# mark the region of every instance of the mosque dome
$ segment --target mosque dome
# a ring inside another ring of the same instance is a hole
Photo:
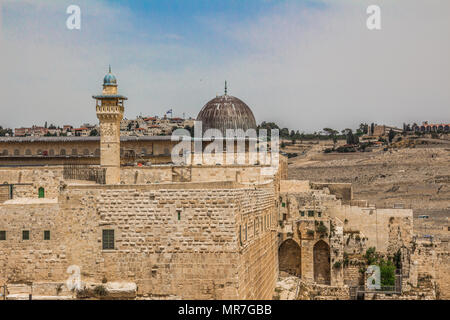
[[[111,65],[109,68],[109,73],[105,76],[103,81],[103,85],[116,86],[117,86],[117,80],[115,76],[111,73]]]
[[[248,105],[238,98],[227,94],[227,88],[225,83],[225,94],[217,97],[211,100],[202,108],[197,117],[197,121],[202,121],[203,132],[209,129],[219,129],[224,136],[226,133],[226,129],[241,129],[245,131],[249,129],[256,129],[256,121],[252,111],[251,110]]]

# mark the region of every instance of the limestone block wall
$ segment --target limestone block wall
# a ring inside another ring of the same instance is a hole
[[[412,209],[381,209],[350,206],[346,205],[332,207],[327,209],[327,216],[336,217],[345,222],[344,229],[345,232],[354,231],[361,231],[368,238],[366,242],[367,247],[376,247],[377,251],[382,252],[386,252],[389,247],[389,240],[393,237],[397,240],[397,244],[400,242],[407,244],[411,238],[413,230],[413,214]]]
[[[273,294],[278,275],[278,239],[276,229],[277,222],[274,199],[274,193],[273,188],[264,188],[245,191],[242,197],[239,198],[237,205],[240,209],[237,217],[239,239],[239,249],[240,259],[237,267],[239,278],[239,296],[243,299],[272,299]]]
[[[66,272],[70,265],[80,266],[82,279],[86,282],[119,281],[136,282],[139,295],[168,296],[196,299],[267,299],[272,296],[278,271],[277,266],[276,235],[269,227],[275,222],[273,186],[266,188],[238,188],[235,183],[211,183],[181,184],[103,186],[97,185],[67,186],[54,204],[17,204],[0,205],[0,230],[7,230],[7,241],[0,241],[0,253],[1,277],[9,282],[38,281],[65,281],[69,276]],[[243,224],[245,220],[247,225],[255,221],[264,227],[254,239],[243,240]],[[115,250],[102,250],[102,233],[103,229],[114,230]],[[21,240],[23,228],[30,229],[31,240]],[[43,230],[51,230],[51,240],[43,240]]]
[[[310,182],[306,180],[282,180],[280,183],[280,192],[283,193],[294,193],[307,192],[311,190],[310,186]]]
[[[156,167],[122,167],[121,172],[121,184],[140,184],[159,183],[163,183],[172,182],[172,171],[170,166],[160,166]]]
[[[352,184],[350,183],[317,183],[315,182],[310,184],[313,189],[319,189],[328,188],[329,192],[334,195],[345,203],[349,203],[353,198],[353,193]]]
[[[448,252],[439,240],[417,239],[413,245],[410,257],[411,262],[410,281],[414,292],[414,286],[420,285],[421,280],[428,280],[437,287],[437,294],[440,299],[450,299],[450,258]]]
[[[26,204],[0,205],[0,231],[6,231],[6,240],[0,241],[0,282],[6,282],[10,283],[28,281],[36,279],[61,279],[69,262],[67,242],[66,237],[70,235],[65,233],[64,228],[59,228],[64,222],[60,214],[59,206],[56,202],[48,204]],[[22,231],[29,231],[29,240],[22,240]],[[44,231],[50,231],[50,240],[44,240]],[[64,274],[63,279],[67,278]]]
[[[245,183],[256,182],[261,182],[267,179],[274,179],[274,175],[269,175],[265,176],[263,173],[264,166],[239,166],[163,166],[141,167],[122,167],[121,172],[121,182],[124,184],[142,184],[155,183],[178,182],[203,182],[226,181],[233,181]],[[182,180],[177,176],[183,175]]]
[[[38,198],[38,189],[42,187],[45,189],[45,198],[56,198],[58,197],[60,185],[63,180],[63,167],[23,167],[19,168],[0,168],[0,184],[14,184],[13,193],[14,198]]]

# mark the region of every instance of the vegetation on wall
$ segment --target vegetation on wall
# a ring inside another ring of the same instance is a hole
[[[367,265],[376,265],[380,267],[381,279],[381,286],[395,286],[395,274],[396,266],[393,261],[389,258],[385,260],[381,255],[377,253],[375,247],[371,247],[366,250],[365,257]]]

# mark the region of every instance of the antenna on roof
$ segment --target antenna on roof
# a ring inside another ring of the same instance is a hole
[[[225,79],[225,95],[227,95],[227,82]]]

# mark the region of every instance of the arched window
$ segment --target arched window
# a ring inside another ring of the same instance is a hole
[[[37,155],[41,155],[42,154],[42,150],[40,149],[37,150]]]
[[[19,149],[15,149],[14,151],[14,155],[17,156],[21,155],[20,154],[20,150]]]
[[[66,150],[65,149],[61,149],[60,151],[60,155],[63,156],[67,155],[66,154]]]
[[[38,190],[38,197],[41,198],[45,198],[45,189],[42,187],[41,186]]]
[[[98,157],[99,155],[100,157],[100,149],[96,148],[98,149],[95,149],[94,155]]]
[[[143,155],[147,155],[147,149],[146,148],[142,148],[141,154]]]
[[[56,155],[55,154],[55,151],[52,149],[49,150],[49,155],[52,156]]]
[[[72,149],[72,155],[74,155],[74,156],[78,154],[78,152],[76,148]]]
[[[26,149],[25,154],[25,155],[29,156],[32,155],[32,154],[30,149]]]
[[[84,149],[83,152],[83,153],[85,156],[90,154],[89,150],[88,149]]]
[[[8,155],[8,150],[4,149],[3,151],[3,155],[6,156]]]

